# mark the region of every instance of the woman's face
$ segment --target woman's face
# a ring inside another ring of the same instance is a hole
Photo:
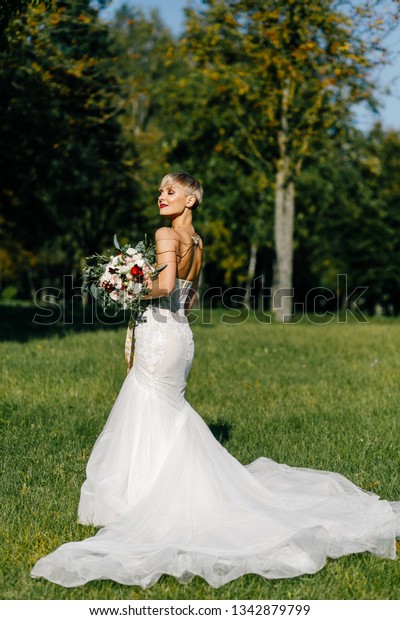
[[[167,185],[160,187],[159,191],[158,204],[161,216],[177,216],[183,213],[186,206],[190,206],[191,198],[193,197],[186,196],[182,187],[177,184]]]

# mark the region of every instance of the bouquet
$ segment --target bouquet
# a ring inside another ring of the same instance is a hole
[[[86,258],[87,264],[83,271],[85,281],[82,287],[83,291],[90,291],[105,310],[111,307],[131,310],[125,347],[125,355],[129,370],[133,362],[134,326],[140,319],[143,312],[143,300],[150,292],[149,283],[156,278],[165,266],[157,267],[155,245],[148,242],[146,237],[134,246],[127,244],[121,246],[114,234],[114,243],[117,253],[110,250],[105,254],[95,254]]]

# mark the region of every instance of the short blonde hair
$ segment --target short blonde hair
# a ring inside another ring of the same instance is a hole
[[[165,187],[167,185],[179,184],[184,190],[186,196],[192,195],[196,198],[196,202],[193,209],[197,208],[202,201],[203,197],[203,189],[199,181],[191,175],[184,171],[178,171],[180,172],[170,173],[165,176],[164,177],[161,182],[161,187]]]

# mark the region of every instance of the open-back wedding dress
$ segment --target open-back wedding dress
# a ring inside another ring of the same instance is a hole
[[[109,579],[125,584],[149,587],[164,574],[173,575],[183,583],[198,575],[216,588],[249,572],[268,578],[287,578],[321,570],[327,558],[366,551],[387,558],[396,558],[396,536],[400,536],[400,502],[381,501],[376,495],[365,492],[337,473],[288,467],[263,457],[244,467],[218,443],[204,422],[185,399],[185,387],[193,356],[193,336],[182,307],[192,282],[178,279],[172,295],[148,306],[144,314],[145,321],[136,326],[135,362],[125,380],[105,426],[95,445],[87,467],[87,478],[81,490],[79,517],[80,523],[102,526],[95,536],[78,542],[68,542],[37,562],[32,571],[33,578],[42,577],[64,586],[77,586],[96,579]]]

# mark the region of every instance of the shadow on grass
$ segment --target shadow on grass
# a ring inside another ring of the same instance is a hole
[[[69,306],[65,306],[57,319],[51,315],[51,310],[45,306],[39,307],[32,304],[0,303],[0,341],[12,341],[25,342],[31,339],[49,338],[53,336],[62,337],[72,333],[105,329],[118,329],[127,325],[128,316],[125,321],[123,315],[111,318],[101,314],[93,318],[86,314],[83,308],[76,309]]]
[[[218,423],[212,423],[208,424],[210,430],[219,443],[224,444],[228,442],[230,437],[231,429],[231,425],[224,422]]]
[[[100,310],[93,311],[91,306],[66,304],[65,306],[56,306],[56,310],[49,305],[38,306],[28,302],[0,302],[0,341],[10,341],[25,342],[31,339],[49,338],[53,336],[62,337],[72,333],[91,331],[101,329],[119,329],[127,326],[129,318],[129,312],[120,311],[114,316],[108,316]],[[202,327],[214,327],[218,321],[218,317],[214,318],[214,322],[205,323],[199,311],[191,311],[188,318],[190,324]]]
[[[36,338],[46,338],[54,336],[62,337],[72,333],[105,329],[119,329],[127,326],[130,313],[121,311],[114,316],[108,316],[99,310],[93,312],[90,305],[71,306],[72,304],[57,308],[56,313],[49,305],[38,306],[28,302],[0,302],[0,340],[24,342]],[[225,310],[221,309],[205,310],[197,309],[191,311],[188,316],[189,323],[192,327],[204,329],[215,328],[221,323],[236,324],[242,324],[248,321],[255,321],[254,317],[240,316],[228,317]],[[295,324],[312,326],[318,324],[318,317],[303,317],[291,324],[292,329]],[[353,317],[337,315],[332,323],[354,323],[359,322]],[[399,322],[399,318],[384,317],[377,319],[373,318],[366,322],[385,323]],[[259,325],[264,322],[257,318],[255,323]],[[268,325],[274,325],[275,321],[270,322],[264,321]],[[322,325],[327,323],[321,320]]]

